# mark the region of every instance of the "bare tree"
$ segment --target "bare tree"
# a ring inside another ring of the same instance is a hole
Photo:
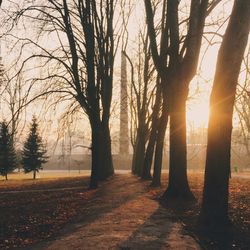
[[[188,18],[180,22],[179,17],[179,5],[180,1],[163,1],[165,11],[162,28],[160,51],[158,50],[152,5],[151,0],[144,0],[149,32],[150,42],[153,59],[157,70],[161,78],[164,102],[167,107],[165,112],[169,112],[170,118],[170,157],[169,180],[169,184],[164,196],[166,198],[177,198],[194,199],[189,187],[187,177],[187,160],[186,137],[186,102],[188,94],[188,88],[189,84],[196,72],[206,14],[208,7],[208,0],[197,1],[195,0],[191,1],[189,14]],[[180,36],[180,23],[186,23],[186,35]]]
[[[157,141],[157,133],[159,124],[160,114],[162,103],[162,93],[159,76],[158,75],[156,82],[156,94],[155,101],[152,112],[151,130],[150,131],[149,139],[145,153],[142,174],[142,179],[152,179],[151,174],[151,168],[153,160],[153,158],[155,150],[155,145]],[[157,165],[155,160],[155,164],[154,166],[155,168],[159,166],[157,162]],[[156,173],[156,171],[153,172]]]
[[[143,168],[142,179],[151,179],[151,168],[153,160],[154,155],[154,169],[153,173],[152,186],[159,186],[160,184],[162,163],[163,148],[165,133],[168,121],[168,115],[167,106],[163,98],[163,91],[162,87],[160,74],[158,73],[157,77],[156,86],[156,96],[152,114],[152,118],[150,134],[145,154]],[[158,25],[161,32],[162,35],[165,28],[165,24],[163,20],[165,20],[166,16],[166,1],[164,1],[162,6],[161,19]],[[165,36],[161,35],[160,42],[160,50],[162,54],[166,50],[161,45],[165,46],[164,42]],[[158,2],[154,3],[153,12],[155,13],[157,9]]]
[[[248,50],[244,59],[244,68],[242,72],[240,73],[245,75],[244,80],[243,82],[238,84],[237,92],[236,94],[235,109],[238,115],[239,121],[239,127],[237,135],[235,139],[235,144],[243,147],[246,154],[245,155],[247,159],[246,161],[246,165],[248,166],[250,161],[250,102],[249,79],[250,73],[249,69],[250,49],[249,47]]]
[[[24,88],[25,82],[24,84],[23,79],[21,75],[19,75],[19,77],[14,78],[10,78],[8,72],[4,72],[3,77],[2,86],[0,87],[1,93],[1,104],[3,108],[4,106],[5,119],[7,119],[7,115],[9,117],[8,122],[8,124],[10,128],[10,134],[12,138],[14,147],[18,139],[18,138],[17,134],[19,130],[20,135],[24,124],[22,122],[22,118],[25,112],[24,108],[27,100],[29,98],[30,92]]]
[[[132,132],[134,132],[134,136],[132,136],[133,141],[132,142],[133,148],[132,173],[141,176],[143,169],[143,162],[145,154],[145,150],[146,144],[148,140],[149,128],[149,124],[151,120],[150,110],[150,106],[152,102],[152,98],[155,93],[155,77],[154,72],[155,70],[150,59],[151,57],[150,53],[148,36],[145,28],[143,31],[139,30],[138,43],[138,47],[136,55],[137,59],[133,60],[133,63],[126,53],[126,55],[131,67],[131,100],[131,114],[133,121]]]
[[[38,58],[42,61],[41,65],[45,69],[42,76],[31,80],[35,83],[41,82],[45,83],[36,98],[55,93],[58,97],[57,101],[75,101],[83,110],[88,116],[92,133],[92,166],[90,186],[93,188],[97,186],[97,181],[105,179],[114,173],[111,152],[111,141],[109,125],[110,109],[112,97],[113,77],[113,70],[115,50],[113,19],[114,17],[114,0],[98,1],[81,0],[75,1],[60,0],[44,2],[38,1],[24,1],[24,5],[17,10],[14,16],[14,20],[20,20],[20,19],[37,23],[37,34],[36,39],[29,37],[18,37],[12,34],[12,37],[16,37],[22,45],[22,52],[28,46],[34,50],[32,55],[29,56],[23,61],[21,69],[33,61]],[[52,37],[54,45],[52,48],[41,40],[46,36]]]
[[[210,101],[210,114],[208,130],[208,138],[206,159],[205,178],[201,215],[202,220],[211,224],[228,223],[228,191],[230,171],[230,157],[231,145],[232,123],[232,118],[236,92],[237,82],[244,53],[247,43],[250,27],[250,2],[243,0],[235,0],[231,16],[218,55],[216,70]]]

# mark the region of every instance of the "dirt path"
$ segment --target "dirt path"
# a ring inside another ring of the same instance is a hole
[[[76,221],[78,222],[67,226],[56,239],[32,247],[32,249],[68,250],[87,249],[148,249],[201,249],[194,239],[186,234],[181,223],[175,219],[165,208],[161,207],[147,188],[147,183],[140,182],[138,179],[128,174],[124,174],[116,176],[106,183],[102,185],[94,198],[87,203],[83,213]]]

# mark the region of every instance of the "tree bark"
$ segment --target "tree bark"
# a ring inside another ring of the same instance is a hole
[[[203,223],[208,223],[212,225],[225,224],[229,222],[228,213],[228,199],[229,191],[228,191],[230,171],[230,155],[231,145],[232,123],[233,110],[236,91],[237,81],[248,37],[250,26],[250,2],[243,0],[235,0],[232,12],[228,26],[226,31],[219,51],[213,87],[210,99],[210,114],[208,130],[208,136],[205,175],[205,180],[201,212],[200,218]]]
[[[145,134],[145,130],[143,125],[139,124],[138,127],[136,141],[135,147],[133,160],[132,165],[132,170],[133,174],[140,176],[142,175],[143,162],[145,153],[145,140],[146,135]]]
[[[186,135],[186,104],[188,89],[184,88],[185,84],[179,85],[179,88],[172,90],[168,96],[169,105],[170,123],[170,144],[169,179],[169,183],[166,191],[163,196],[164,199],[173,199],[190,200],[194,200],[194,197],[189,187],[187,176],[187,158]]]
[[[156,124],[157,126],[158,119],[153,119],[152,122],[152,127],[148,144],[147,146],[145,155],[144,160],[142,174],[142,179],[147,180],[151,180],[152,178],[151,173],[151,169],[153,158],[155,147],[156,142],[157,138],[157,129]]]
[[[103,161],[99,163],[100,165],[99,171],[99,175],[98,179],[100,180],[104,180],[113,175],[114,173],[113,163],[112,158],[111,141],[109,125],[107,124],[102,125],[102,132],[99,134],[102,134],[102,137],[100,138],[102,147],[101,148],[103,157]]]
[[[152,180],[151,186],[158,187],[156,186],[161,186],[161,176],[162,164],[163,152],[165,135],[168,121],[168,108],[166,103],[164,101],[163,105],[163,109],[158,128],[157,134],[157,138],[155,154],[154,165],[153,179]]]
[[[94,189],[98,187],[99,168],[101,157],[101,152],[100,148],[101,144],[100,137],[100,130],[98,124],[91,120],[92,143],[91,149],[92,151],[91,159],[92,157],[91,166],[91,172],[90,183],[89,185],[90,189]]]
[[[146,149],[143,166],[142,175],[142,179],[148,180],[152,179],[151,173],[151,169],[153,158],[155,147],[157,139],[157,129],[159,120],[158,115],[160,111],[161,103],[161,87],[159,84],[159,82],[157,82],[156,98],[155,103],[153,108],[152,121],[151,131],[148,144]]]
[[[98,181],[102,181],[113,175],[114,173],[112,158],[111,149],[111,144],[110,131],[107,122],[106,126],[103,126],[103,123],[96,117],[90,119],[92,135],[92,162],[90,184],[90,188],[96,188],[98,185]]]
[[[33,180],[37,179],[36,178],[36,170],[34,170],[33,173]]]

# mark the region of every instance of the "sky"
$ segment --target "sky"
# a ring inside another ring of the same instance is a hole
[[[198,71],[198,76],[195,77],[191,83],[189,88],[190,92],[189,98],[187,104],[187,119],[188,129],[192,127],[198,128],[201,127],[207,127],[209,112],[209,99],[215,68],[217,55],[219,47],[219,43],[222,39],[221,36],[210,34],[205,34],[206,39],[203,40],[203,43]],[[143,25],[145,21],[144,16],[144,5],[142,0],[138,0],[134,6],[128,26],[129,38],[128,53],[132,52],[134,44],[136,40],[136,36],[138,32],[138,28]],[[113,104],[113,111],[111,119],[111,130],[114,136],[117,134],[119,126],[119,103],[119,86],[120,82],[119,78],[120,66],[120,54],[118,50],[115,66],[114,91]],[[47,138],[53,138],[54,141],[58,136],[58,121],[60,115],[55,116],[55,113],[47,114],[45,116],[41,115],[41,120],[45,120],[45,126],[41,126]],[[222,21],[228,16],[231,10],[233,1],[222,0],[222,2],[214,11],[207,21],[212,22],[218,20]],[[2,54],[4,58],[4,62],[6,66],[16,54],[10,53],[10,44],[1,39],[2,49]],[[79,124],[75,125],[77,131],[85,131],[89,130],[89,126],[85,116],[81,114]],[[25,118],[29,121],[38,105],[36,104],[30,106],[27,110]],[[217,30],[222,36],[224,32],[226,25]],[[205,32],[209,32],[215,28],[207,25]],[[87,145],[90,140],[89,136],[85,135]],[[208,46],[207,40],[210,40],[213,45]],[[9,8],[5,2],[2,7],[5,8]],[[37,109],[37,114],[41,113],[41,110]],[[48,37],[43,39],[47,43]],[[49,45],[53,47],[53,42]],[[57,111],[60,113],[60,107]],[[131,79],[129,75],[127,79]],[[61,109],[65,108],[63,105]],[[25,30],[24,33],[29,31]],[[3,117],[4,110],[2,114]]]

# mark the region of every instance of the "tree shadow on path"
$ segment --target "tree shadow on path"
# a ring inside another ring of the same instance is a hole
[[[160,205],[158,209],[131,235],[128,239],[120,244],[118,248],[123,250],[128,249],[144,249],[148,250],[163,249],[200,249],[196,241],[191,237],[185,234],[182,223],[178,220],[174,214],[172,214],[170,210]]]
[[[137,178],[129,174],[125,175],[116,175],[105,182],[101,183],[93,198],[87,202],[81,212],[79,212],[77,217],[76,217],[67,225],[63,229],[58,232],[56,236],[45,242],[41,242],[31,247],[24,248],[25,250],[32,249],[44,249],[51,244],[54,240],[66,237],[73,234],[79,230],[79,229],[99,220],[103,215],[108,213],[128,202],[135,199],[140,196],[146,192],[146,188],[143,184],[139,184]]]
[[[250,240],[249,236],[234,224],[222,225],[219,224],[215,225],[211,225],[201,224],[199,219],[200,207],[200,203],[189,203],[180,205],[179,203],[168,203],[162,202],[163,206],[171,210],[174,215],[182,222],[184,228],[189,235],[196,239],[202,249],[216,250],[225,249],[249,249]]]

